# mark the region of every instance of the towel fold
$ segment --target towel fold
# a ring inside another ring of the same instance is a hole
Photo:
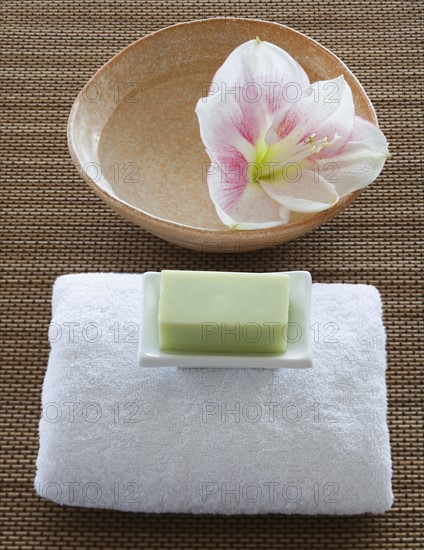
[[[301,370],[140,368],[136,362],[143,275],[83,274],[59,277],[54,286],[52,323],[49,332],[51,351],[43,388],[39,451],[35,487],[40,495],[64,505],[110,508],[129,511],[241,514],[275,513],[336,514],[382,513],[392,506],[390,445],[386,420],[385,337],[379,293],[374,287],[365,285],[313,284],[312,295],[311,333],[313,342],[314,368]]]

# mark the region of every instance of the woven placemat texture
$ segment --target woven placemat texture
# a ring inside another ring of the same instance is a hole
[[[420,98],[423,70],[419,39],[423,27],[419,3],[411,0],[351,0],[219,1],[196,0],[152,1],[2,1],[2,25],[2,197],[5,208],[2,227],[2,259],[3,269],[2,316],[2,484],[3,548],[155,548],[350,549],[422,549],[423,540],[419,522],[422,511],[422,435],[419,369],[423,362],[420,327],[421,299],[420,212],[421,159],[424,136]],[[310,270],[315,281],[376,284],[382,294],[388,337],[388,381],[389,423],[393,455],[395,508],[381,516],[347,517],[210,517],[137,515],[57,506],[36,496],[33,492],[41,390],[49,348],[47,337],[52,283],[61,274],[85,271],[140,272],[165,268],[270,271],[300,268]],[[342,215],[297,241],[269,250],[239,255],[213,255],[179,249],[126,222],[104,205],[81,179],[70,160],[66,140],[67,117],[76,94],[92,74],[113,55],[140,36],[178,22],[215,16],[235,16],[265,19],[286,24],[314,38],[340,56],[361,81],[373,101],[394,155],[376,184],[362,194]]]

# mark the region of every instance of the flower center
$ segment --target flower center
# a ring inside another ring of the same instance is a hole
[[[268,164],[265,160],[267,156],[268,150],[269,148],[262,137],[256,142],[255,147],[255,156],[254,161],[249,163],[248,168],[248,181],[251,182],[259,183],[259,180],[268,177]]]
[[[291,170],[298,170],[305,166],[305,160],[313,162],[317,157],[322,149],[333,144],[341,137],[336,133],[330,142],[327,137],[317,138],[314,133],[300,141],[296,141],[289,136],[268,146],[263,138],[259,139],[255,146],[255,159],[253,163],[249,163],[248,176],[249,181],[258,183],[263,180],[269,183],[286,179]]]

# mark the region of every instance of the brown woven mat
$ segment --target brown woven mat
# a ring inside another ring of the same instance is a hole
[[[6,548],[296,548],[301,549],[422,548],[419,520],[422,512],[422,435],[419,368],[424,355],[419,350],[420,291],[419,204],[420,157],[424,138],[419,98],[423,74],[419,48],[420,20],[419,3],[409,0],[358,0],[212,1],[203,0],[145,1],[4,1],[2,27],[3,95],[2,192],[7,214],[1,233],[4,271],[2,365],[2,445],[4,543]],[[71,272],[103,270],[137,272],[166,268],[240,270],[309,269],[317,282],[364,282],[376,285],[382,292],[388,336],[389,420],[393,453],[395,506],[387,515],[358,517],[210,517],[135,515],[106,511],[63,508],[35,496],[32,489],[37,448],[40,394],[48,353],[47,330],[50,314],[51,285],[58,275]],[[376,185],[368,190],[342,215],[300,240],[270,250],[242,255],[209,255],[176,248],[125,222],[106,207],[79,177],[69,158],[66,141],[66,120],[75,95],[93,72],[123,47],[143,35],[176,22],[221,15],[251,17],[285,23],[317,39],[341,57],[361,80],[375,105],[383,131],[389,139],[394,156]]]

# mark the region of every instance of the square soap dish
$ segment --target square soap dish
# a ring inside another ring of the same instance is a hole
[[[285,352],[280,354],[256,354],[246,355],[206,354],[161,350],[159,346],[158,314],[161,272],[146,272],[143,276],[142,314],[138,355],[138,362],[141,367],[230,368],[305,368],[312,367],[312,354],[309,324],[310,324],[311,290],[312,283],[310,273],[306,271],[279,272],[289,276],[289,314],[287,332],[287,347]]]

